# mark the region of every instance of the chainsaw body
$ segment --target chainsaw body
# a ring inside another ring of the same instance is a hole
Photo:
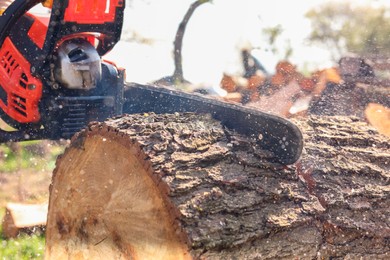
[[[92,121],[101,121],[107,118],[124,113],[140,113],[144,112],[165,113],[184,112],[209,113],[228,128],[256,139],[262,148],[271,152],[270,158],[284,164],[291,164],[299,159],[303,145],[301,132],[297,127],[287,120],[255,110],[194,94],[190,94],[175,90],[137,84],[124,84],[124,70],[117,68],[114,63],[102,60],[102,56],[111,50],[120,39],[125,1],[121,0],[94,1],[80,0],[47,0],[44,5],[51,5],[51,17],[37,17],[28,13],[31,8],[39,3],[39,0],[15,0],[0,18],[0,117],[16,130],[11,132],[0,129],[0,142],[68,138]]]
[[[50,17],[38,17],[28,13],[29,9],[41,1],[16,0],[4,13],[0,20],[1,35],[0,40],[0,106],[2,113],[1,117],[4,121],[17,130],[8,133],[11,140],[24,140],[40,138],[48,138],[52,139],[69,138],[92,120],[103,120],[110,116],[121,113],[121,107],[118,107],[123,89],[123,71],[119,70],[113,63],[102,61],[101,57],[115,46],[120,37],[123,18],[124,2],[120,1],[96,1],[90,2],[77,0],[59,1],[54,1]]]

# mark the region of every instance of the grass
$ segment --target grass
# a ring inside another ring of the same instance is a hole
[[[39,170],[53,170],[57,156],[63,152],[63,146],[58,145],[55,143],[47,141],[30,141],[9,145],[0,145],[0,172],[14,172],[22,169]]]
[[[6,202],[19,202],[40,203],[44,200],[47,201],[48,195],[48,185],[51,179],[51,173],[55,166],[56,157],[63,152],[65,145],[61,143],[49,141],[31,141],[7,145],[5,144],[0,145],[0,219],[2,220],[4,216],[4,207]],[[29,234],[22,234],[14,239],[5,239],[2,232],[2,228],[0,225],[0,260],[17,259],[44,259],[45,239],[44,234],[37,233]]]
[[[32,259],[44,259],[45,240],[43,236],[34,235],[28,236],[22,236],[16,239],[6,240],[1,240],[0,253],[2,260],[15,259],[27,259],[25,260]]]

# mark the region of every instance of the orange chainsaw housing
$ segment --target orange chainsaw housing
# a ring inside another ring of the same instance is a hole
[[[0,108],[11,118],[21,123],[37,123],[40,119],[40,115],[38,106],[42,93],[42,84],[41,80],[31,75],[31,65],[23,56],[15,46],[9,37],[7,37],[0,49]],[[43,46],[45,31],[38,32],[37,29],[47,29],[47,26],[38,19],[36,19],[28,34],[29,36],[33,36],[32,41],[41,46]]]
[[[76,22],[79,24],[102,24],[106,22],[113,22],[115,19],[115,8],[124,4],[124,0],[91,0],[87,1],[77,0],[69,0],[68,6],[64,16],[64,20],[68,22]]]

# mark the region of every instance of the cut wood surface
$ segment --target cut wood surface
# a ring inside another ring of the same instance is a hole
[[[287,167],[265,161],[266,153],[250,139],[227,131],[217,122],[206,116],[190,114],[158,115],[147,114],[124,116],[93,124],[73,138],[71,144],[57,161],[51,185],[46,241],[46,259],[74,258],[79,259],[306,259],[390,259],[390,149],[389,138],[379,134],[366,123],[350,117],[314,117],[293,119],[302,130],[305,138],[305,148],[301,160],[295,165]]]
[[[45,226],[47,217],[48,208],[48,204],[31,204],[11,203],[7,203],[5,209],[5,213],[2,224],[2,228],[4,237],[9,238],[14,238],[18,236],[22,231],[30,232],[37,228],[41,228]]]

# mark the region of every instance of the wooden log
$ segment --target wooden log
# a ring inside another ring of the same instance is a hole
[[[2,223],[3,236],[6,238],[14,238],[18,236],[21,232],[30,233],[37,229],[42,229],[46,224],[48,205],[47,203],[43,204],[31,204],[11,203],[7,203],[5,210],[5,214]]]
[[[351,117],[315,117],[294,119],[304,132],[306,144],[302,158],[296,165],[288,167],[267,162],[267,153],[251,140],[225,130],[219,123],[206,116],[190,114],[160,115],[147,114],[143,115],[129,115],[93,124],[73,138],[71,144],[57,161],[51,185],[46,240],[46,259],[74,258],[81,259],[103,258],[110,259],[327,259],[335,258],[356,259],[388,259],[390,255],[390,187],[390,149],[389,139],[379,134],[365,123]]]

